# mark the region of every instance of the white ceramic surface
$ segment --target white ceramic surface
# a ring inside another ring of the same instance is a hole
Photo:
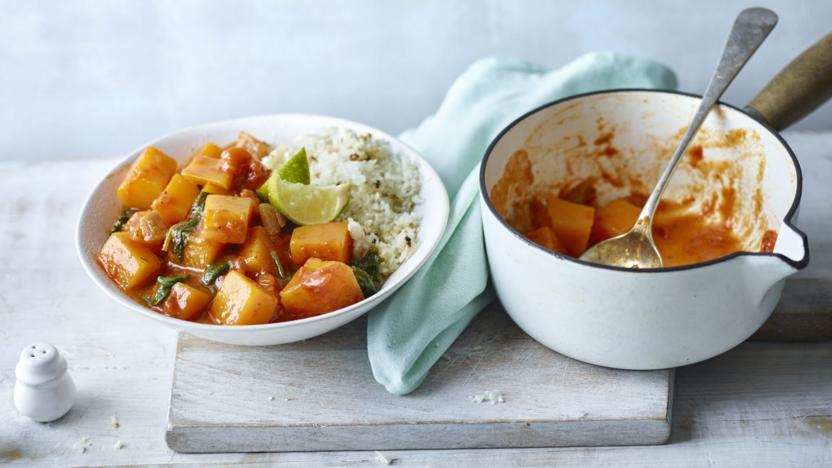
[[[762,325],[778,302],[785,279],[808,264],[808,244],[805,235],[790,225],[797,212],[801,189],[800,169],[790,149],[776,133],[743,112],[723,104],[705,120],[704,130],[718,133],[740,128],[760,136],[740,154],[733,148],[705,148],[705,156],[735,160],[742,165],[742,186],[737,194],[738,221],[750,222],[745,240],[749,249],[757,250],[765,227],[779,231],[774,253],[739,253],[701,264],[658,270],[626,270],[589,264],[550,252],[530,242],[500,218],[489,198],[511,155],[520,148],[528,149],[536,180],[549,178],[550,183],[566,172],[563,160],[579,145],[573,138],[579,133],[590,145],[604,130],[598,123],[601,118],[606,129],[615,128],[615,148],[636,167],[656,153],[656,142],[670,142],[671,149],[698,103],[698,98],[678,93],[633,90],[597,93],[556,102],[521,117],[500,134],[490,146],[481,169],[481,198],[485,239],[492,276],[499,299],[517,324],[538,341],[559,352],[583,361],[623,369],[660,369],[694,363],[722,353],[743,341]],[[743,198],[759,182],[764,202],[757,225],[748,219],[749,202]],[[676,175],[667,196],[683,197],[689,173],[682,169]],[[757,180],[755,170],[762,157],[766,168]],[[612,187],[598,195],[610,199],[616,196]],[[578,173],[593,166],[576,165]]]
[[[53,345],[45,343],[32,343],[21,350],[15,370],[16,380],[13,393],[14,404],[19,413],[39,422],[49,422],[59,419],[69,411],[74,404],[76,393],[76,388],[72,379],[68,373],[66,360]]]
[[[172,327],[209,340],[238,345],[272,345],[294,342],[320,335],[356,319],[389,296],[417,271],[435,249],[446,226],[449,207],[448,196],[440,177],[416,151],[388,134],[362,124],[331,117],[301,114],[277,114],[219,122],[186,129],[149,142],[132,152],[95,187],[85,204],[78,223],[76,244],[81,263],[93,281],[122,307]],[[421,202],[415,212],[421,219],[416,248],[410,258],[388,278],[378,293],[356,304],[331,313],[305,319],[271,324],[244,326],[218,326],[185,321],[162,315],[137,303],[119,289],[106,275],[94,258],[108,236],[109,227],[123,208],[115,195],[117,187],[132,162],[146,146],[155,146],[182,162],[196,149],[209,141],[224,142],[233,140],[240,131],[246,131],[271,144],[290,143],[302,135],[318,131],[327,127],[339,127],[372,133],[374,137],[388,141],[393,152],[416,163],[422,176]]]

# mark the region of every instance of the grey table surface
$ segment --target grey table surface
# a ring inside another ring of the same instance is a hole
[[[0,462],[19,466],[138,465],[174,464],[208,466],[275,463],[298,466],[370,466],[384,461],[373,451],[352,452],[179,454],[167,449],[164,438],[176,333],[125,311],[94,289],[81,270],[72,247],[76,215],[89,186],[115,162],[109,159],[56,162],[0,161],[0,174],[4,183],[4,201],[0,206],[0,342]],[[809,343],[748,342],[712,360],[677,370],[671,439],[667,445],[634,447],[384,451],[383,455],[397,466],[615,465],[620,466],[829,466],[832,462],[832,341]],[[19,349],[35,339],[54,343],[66,354],[80,393],[75,407],[65,418],[50,424],[36,424],[16,414],[12,404],[13,369]],[[805,190],[832,196],[832,187],[827,183],[832,156],[832,133],[794,132],[785,135],[805,165],[809,159],[817,169],[807,173]],[[802,226],[811,235],[829,233],[829,219]],[[816,252],[829,250],[828,242],[812,245]],[[111,425],[113,415],[119,419],[119,428]],[[811,203],[825,203],[826,195]]]

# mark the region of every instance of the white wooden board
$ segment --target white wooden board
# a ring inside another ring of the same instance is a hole
[[[432,371],[424,385],[407,397],[392,396],[374,381],[367,361],[365,319],[324,336],[298,344],[269,347],[238,347],[213,343],[183,334],[179,337],[166,441],[172,449],[182,452],[222,452],[458,448],[586,446],[660,444],[669,438],[673,371],[620,371],[583,364],[548,350],[521,332],[497,305],[482,313]],[[503,403],[472,401],[486,392],[502,395]]]

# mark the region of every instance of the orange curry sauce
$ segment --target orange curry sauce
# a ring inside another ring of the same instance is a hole
[[[514,188],[520,186],[530,187],[534,181],[530,160],[524,150],[519,150],[511,159],[502,177],[492,189],[491,198],[498,210],[510,225],[537,243],[553,251],[576,257],[597,243],[625,232],[631,228],[647,198],[644,193],[631,193],[628,197],[604,204],[598,203],[593,179],[572,181],[555,193],[537,193],[530,199],[518,203],[510,201]],[[717,224],[698,214],[692,214],[686,204],[661,201],[654,218],[653,237],[667,267],[671,267],[701,263],[743,250],[743,244],[732,231],[730,221]],[[722,219],[728,220],[732,218],[735,203],[733,190],[725,190],[722,194],[723,201],[718,208]],[[599,156],[613,156],[618,152],[609,145],[609,136],[603,134],[595,143],[600,147]],[[777,236],[776,231],[769,230],[763,235],[760,252],[772,252]],[[696,146],[690,149],[691,164],[696,165],[702,160],[702,147]],[[577,208],[558,213],[550,207],[554,204],[561,205],[564,201]],[[503,211],[512,204],[512,215]],[[583,238],[576,248],[575,238]],[[559,214],[569,219],[555,219]]]
[[[218,278],[213,285],[205,285],[201,280],[205,271],[197,268],[182,266],[170,257],[163,257],[166,258],[157,276],[183,275],[188,278],[183,282],[197,289],[207,290],[214,297],[223,280],[222,276]],[[131,298],[141,305],[164,315],[180,318],[174,311],[170,310],[171,303],[169,301],[155,306],[150,305],[146,299],[155,293],[157,286],[154,281],[141,288],[134,290],[124,290]],[[297,269],[292,260],[289,250],[290,233],[281,232],[270,238],[283,265],[293,271]],[[240,246],[227,246],[218,259],[230,262],[232,270],[241,270],[239,255]],[[285,286],[285,281],[263,275],[257,278],[261,286],[274,290],[278,290]],[[220,324],[207,307],[190,321],[208,324]],[[284,321],[294,319],[280,306],[274,312],[268,323]],[[272,280],[275,284],[264,284]]]

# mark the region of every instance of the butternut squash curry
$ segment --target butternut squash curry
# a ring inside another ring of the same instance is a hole
[[[527,207],[531,228],[523,231],[528,239],[552,251],[577,258],[594,244],[629,231],[637,219],[646,198],[644,194],[634,193],[601,205],[596,202],[595,190],[591,180],[585,180],[557,193],[538,196],[531,199]],[[654,220],[653,235],[666,267],[694,264],[725,256],[744,249],[728,225],[708,223],[703,217],[691,214],[681,204],[663,201],[659,206]],[[759,251],[772,252],[777,235],[776,231],[766,231]]]
[[[110,278],[134,299],[160,313],[180,319],[221,325],[250,325],[305,318],[333,311],[353,304],[374,293],[378,282],[378,260],[373,252],[359,259],[353,259],[352,239],[346,222],[340,221],[299,226],[286,219],[261,190],[272,174],[260,160],[270,151],[268,145],[242,132],[237,140],[222,148],[210,142],[197,151],[180,172],[175,159],[149,146],[132,165],[117,191],[117,196],[126,208],[116,221],[98,256],[99,263]],[[300,165],[308,172],[304,151]]]

